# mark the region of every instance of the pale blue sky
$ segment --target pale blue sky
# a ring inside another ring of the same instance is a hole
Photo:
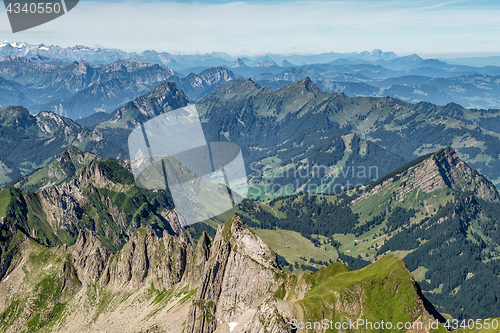
[[[205,1],[188,0],[168,1],[93,1],[81,0],[77,7],[62,17],[41,26],[16,34],[11,33],[4,8],[0,13],[0,40],[21,41],[69,46],[79,44],[123,49],[127,51],[141,51],[149,49],[186,54],[220,51],[235,55],[247,54],[347,52],[380,49],[403,55],[414,53],[434,57],[482,55],[500,55],[500,3],[492,0],[475,1],[386,0],[380,1],[360,0],[338,1],[244,1],[239,2],[219,0]]]

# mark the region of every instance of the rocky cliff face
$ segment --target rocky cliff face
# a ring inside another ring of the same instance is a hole
[[[87,279],[91,282],[97,282],[101,276],[111,255],[111,251],[102,244],[102,243],[92,231],[80,230],[77,241],[70,249],[71,256],[73,265],[76,269],[77,275],[83,279]]]
[[[417,190],[427,193],[431,193],[438,190],[447,188],[458,191],[471,191],[475,195],[487,201],[494,202],[498,202],[500,197],[496,188],[490,181],[469,166],[459,158],[457,153],[452,148],[448,147],[443,149],[436,153],[425,156],[416,165],[406,168],[402,166],[401,171],[396,171],[384,177],[374,185],[368,187],[369,190],[362,196],[354,201],[359,201],[384,191],[387,185],[399,185],[394,190],[394,199],[400,202],[404,201],[412,191]]]
[[[229,70],[223,67],[215,67],[203,71],[198,74],[191,73],[186,77],[175,80],[175,83],[189,96],[190,100],[196,100],[207,95],[219,87],[234,82],[236,79],[235,75]]]
[[[69,247],[46,248],[25,237],[19,239],[19,252],[0,284],[0,330],[7,332],[41,329],[52,332],[122,331],[127,332],[265,332],[278,333],[295,331],[289,324],[292,319],[304,322],[338,318],[344,320],[370,316],[380,317],[385,313],[372,308],[372,302],[382,293],[391,292],[387,302],[378,300],[377,306],[387,306],[393,315],[402,315],[405,320],[433,320],[434,310],[423,298],[402,261],[391,256],[368,267],[363,272],[351,271],[338,262],[311,275],[292,276],[281,272],[274,252],[236,217],[219,228],[213,241],[205,232],[196,244],[188,242],[182,236],[158,235],[151,230],[138,229],[121,250],[113,255],[92,231],[81,231],[75,244]],[[323,332],[318,329],[309,331]]]
[[[153,192],[140,189],[135,186],[133,176],[125,167],[113,160],[93,160],[85,166],[80,165],[79,161],[86,162],[87,154],[80,153],[74,156],[66,165],[61,162],[66,160],[64,153],[55,164],[57,172],[68,173],[74,172],[74,176],[58,185],[45,184],[40,192],[34,193],[13,189],[9,190],[11,199],[6,208],[5,217],[14,228],[21,228],[26,233],[41,243],[49,246],[75,243],[80,230],[94,230],[108,247],[115,251],[123,246],[137,228],[149,225],[154,229],[165,230],[173,235],[180,232],[177,216],[165,191],[157,191]],[[30,181],[26,183],[36,187],[45,182],[35,177],[36,182]],[[50,165],[39,173],[48,173],[52,169]],[[54,182],[62,182],[55,177]],[[77,165],[80,169],[75,171]]]
[[[156,289],[161,290],[170,289],[185,279],[186,271],[186,266],[193,266],[193,259],[194,249],[183,238],[176,237],[169,235],[165,232],[162,238],[157,237],[150,229],[146,231],[141,229],[135,232],[129,242],[125,245],[121,251],[114,255],[106,268],[102,281],[102,284],[115,290],[120,290],[124,288],[136,290],[145,284],[152,284]]]
[[[198,292],[189,313],[189,321],[185,332],[213,332],[224,325],[228,328],[228,323],[237,322],[241,325],[255,321],[259,306],[275,292],[279,286],[279,269],[274,252],[246,226],[241,221],[237,216],[224,225],[220,227],[210,249],[210,256],[203,274]]]
[[[433,159],[436,167],[439,171],[442,181],[446,186],[451,187],[456,190],[470,191],[479,197],[487,201],[498,202],[500,199],[498,192],[494,185],[487,179],[469,166],[459,158],[455,150],[449,147],[448,147],[435,154]]]

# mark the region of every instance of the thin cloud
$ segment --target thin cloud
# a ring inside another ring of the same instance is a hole
[[[465,1],[448,1],[450,2],[441,3],[425,7],[421,8],[426,10],[429,9],[433,9],[442,7],[451,5],[453,4],[462,3]]]
[[[271,53],[300,53],[347,52],[380,49],[401,54],[418,53],[455,53],[475,51],[488,53],[495,52],[500,53],[500,7],[466,6],[457,5],[462,1],[444,2],[426,10],[422,10],[429,1],[337,1],[249,2],[201,3],[197,1],[187,2],[109,2],[81,1],[77,9],[38,28],[29,30],[34,34],[18,34],[0,33],[0,40],[21,41],[33,43],[58,44],[64,46],[101,44],[106,47],[123,49],[127,51],[141,51],[151,49],[173,53],[209,53],[213,51],[222,51],[234,55],[241,54],[241,50],[248,50],[248,55]],[[9,29],[7,20],[0,20],[0,30],[5,31]],[[41,33],[49,30],[56,33]]]

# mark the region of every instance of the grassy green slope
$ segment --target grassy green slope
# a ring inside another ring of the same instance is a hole
[[[397,323],[411,323],[418,320],[423,322],[432,319],[420,317],[421,313],[417,314],[415,310],[421,301],[415,286],[407,269],[402,261],[395,257],[385,256],[376,262],[358,271],[347,271],[344,266],[337,263],[324,268],[306,278],[314,285],[303,299],[298,301],[304,312],[306,320],[310,322],[316,322],[326,318],[336,321],[345,321],[357,314],[362,319],[372,322],[390,322],[396,327]],[[368,327],[356,330],[360,332],[370,332],[375,330]],[[380,332],[403,332],[407,330],[387,329]],[[435,332],[447,332],[443,327],[439,327]],[[330,329],[325,332],[335,332],[340,330]],[[338,307],[339,302],[345,303],[343,307]]]

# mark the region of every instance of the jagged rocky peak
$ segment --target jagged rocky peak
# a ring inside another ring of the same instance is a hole
[[[306,91],[310,91],[315,92],[320,90],[320,88],[309,78],[311,77],[307,77],[300,81],[299,82],[298,86],[301,87],[303,87]]]
[[[80,230],[78,236],[76,243],[71,248],[72,258],[72,262],[80,279],[88,279],[92,282],[97,282],[100,278],[106,266],[111,253],[111,251],[105,246],[102,243],[98,237],[94,232],[87,230]]]
[[[29,111],[25,108],[21,106],[9,106],[7,107],[0,108],[0,124],[3,126],[21,127],[23,128],[31,126],[36,123],[36,119],[30,115]]]
[[[83,60],[82,61],[73,63],[73,73],[77,75],[86,75],[91,68],[93,67]]]
[[[87,131],[72,120],[59,115],[53,112],[47,111],[42,111],[35,116],[38,128],[43,132],[47,134],[54,135],[57,133],[59,133],[66,136],[71,135],[75,135],[80,132]]]
[[[65,150],[57,156],[55,160],[48,165],[23,178],[18,182],[14,186],[22,190],[32,192],[38,192],[51,186],[56,185],[68,180],[76,175],[77,171],[84,167],[94,160],[100,160],[104,159],[100,155],[88,152],[83,152],[76,147],[71,145]]]
[[[293,96],[306,95],[312,94],[313,96],[322,91],[309,77],[305,77],[305,78],[292,84],[282,87],[275,93],[280,96],[284,96],[290,94]]]
[[[233,73],[228,69],[220,66],[207,69],[198,74],[190,73],[186,78],[178,80],[182,89],[188,89],[201,88],[216,87],[222,84],[234,81],[235,79],[234,73]]]
[[[175,83],[166,81],[157,86],[158,87],[151,92],[144,96],[139,97],[136,101],[138,104],[142,100],[146,100],[154,98],[165,100],[176,97],[177,99],[184,100],[187,104],[187,98],[183,92],[177,89]]]
[[[132,185],[134,181],[133,175],[124,167],[114,160],[93,160],[88,164],[77,172],[71,183],[80,188],[92,185],[96,186],[98,188],[107,188],[109,189],[114,188],[117,190]]]
[[[393,191],[396,201],[401,202],[408,199],[408,196],[415,190],[421,191],[425,193],[430,193],[447,188],[461,193],[462,192],[470,191],[474,195],[487,201],[496,202],[500,200],[498,192],[494,185],[485,177],[462,161],[455,150],[450,147],[446,147],[437,152],[422,156],[381,178],[374,183],[368,186],[368,191],[354,201],[361,200],[373,194],[381,193],[386,189]],[[392,189],[395,183],[397,187]]]
[[[64,164],[69,163],[76,164],[76,163],[80,164],[85,165],[89,163],[93,160],[101,160],[102,158],[100,155],[88,152],[84,152],[78,148],[72,145],[70,145],[67,149],[57,156],[56,159],[59,163]]]
[[[241,58],[238,58],[231,66],[231,68],[246,68],[248,67]]]
[[[218,328],[230,322],[236,322],[249,324],[258,318],[258,307],[275,292],[279,285],[278,265],[275,253],[257,236],[248,227],[244,225],[239,217],[235,216],[224,225],[219,227],[212,243],[209,258],[194,302],[190,310],[186,332],[213,332]]]
[[[234,74],[228,69],[223,67],[218,66],[220,67],[215,67],[207,69],[198,74],[198,77],[205,81],[209,85],[223,81],[226,82],[233,81],[235,78]]]
[[[165,231],[160,239],[151,229],[137,229],[129,240],[122,249],[111,258],[101,280],[102,284],[116,290],[127,288],[135,291],[145,284],[151,284],[160,290],[169,289],[182,282],[193,284],[199,280],[199,275],[192,274],[195,267],[194,251],[193,246],[186,241],[184,237],[180,236],[172,236]],[[203,260],[200,264],[204,264]]]
[[[425,299],[401,259],[388,255],[360,271],[351,271],[339,262],[323,268],[315,274],[292,276],[279,271],[273,251],[235,216],[218,230],[213,240],[204,232],[196,245],[188,242],[183,236],[173,236],[167,233],[159,234],[150,229],[137,229],[123,247],[113,255],[93,231],[81,230],[74,245],[49,248],[43,246],[26,237],[19,239],[19,259],[13,263],[0,287],[9,292],[0,293],[0,306],[5,305],[5,320],[0,323],[12,331],[25,331],[36,317],[49,319],[39,324],[42,329],[54,328],[58,331],[129,331],[132,326],[135,331],[151,331],[196,333],[230,332],[230,324],[236,325],[235,332],[293,332],[288,323],[292,318],[302,321],[320,321],[325,318],[347,321],[370,316],[378,320],[387,319],[369,305],[376,303],[388,309],[389,313],[409,321],[433,321],[440,316]],[[18,305],[47,299],[46,307],[25,307]],[[52,320],[51,310],[59,305],[62,320]],[[391,296],[380,302],[380,293]]]
[[[471,168],[464,162],[460,158],[455,150],[450,147],[446,147],[433,155],[432,158],[438,170],[444,185],[457,190],[473,192],[476,196],[488,201],[499,201],[500,199],[498,192],[494,185],[485,177],[475,170]]]
[[[266,268],[273,269],[277,269],[278,267],[276,256],[274,252],[247,226],[242,222],[240,217],[235,216],[225,224],[219,228],[214,240],[215,247],[220,242],[221,248],[223,243],[230,244],[234,252],[237,252],[238,254],[252,259]]]
[[[137,98],[135,101],[127,103],[126,105],[114,111],[112,115],[112,119],[109,122],[116,123],[122,120],[123,121],[130,122],[137,125],[141,119],[140,113],[143,117],[150,118],[165,112],[186,106],[188,103],[188,98],[182,90],[177,89],[175,83],[166,81],[159,85],[156,89],[145,95]],[[108,122],[104,122],[100,127],[104,127]]]

